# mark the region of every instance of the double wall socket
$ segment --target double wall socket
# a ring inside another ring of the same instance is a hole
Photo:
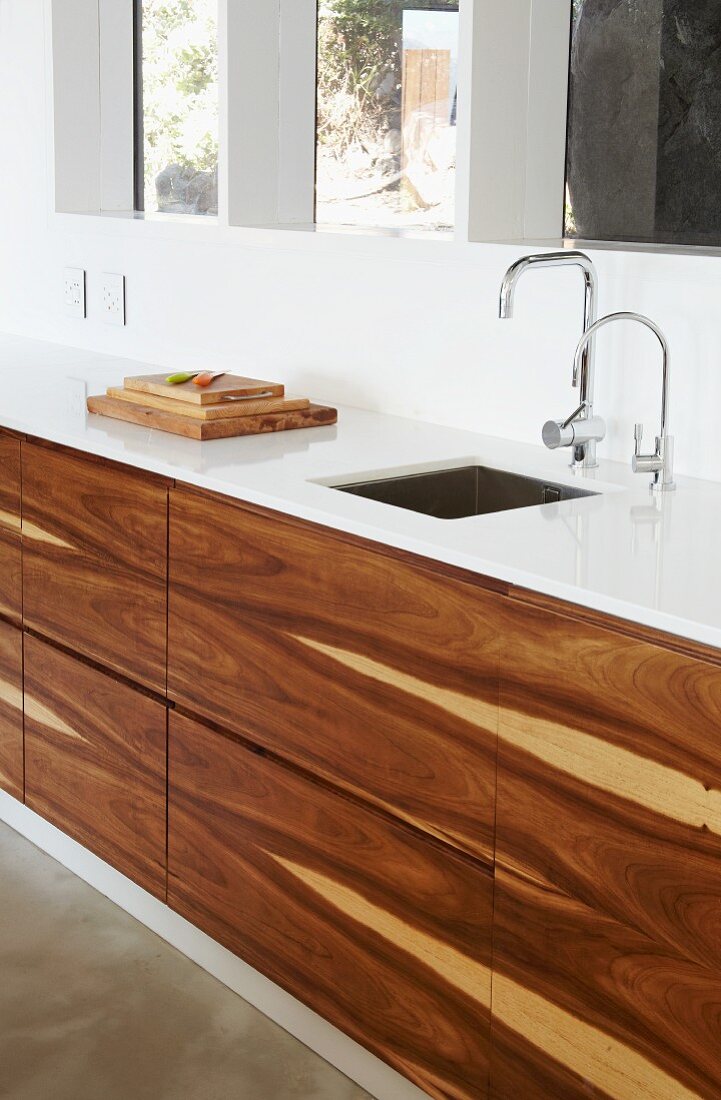
[[[67,315],[84,319],[86,314],[85,270],[76,268],[64,268],[64,307]]]
[[[125,303],[125,277],[119,274],[103,273],[101,279],[102,313],[103,319],[106,323],[124,326],[126,322]],[[86,273],[84,269],[74,268],[65,268],[63,274],[64,311],[70,316],[84,319],[86,315]]]
[[[103,320],[107,323],[123,326],[126,322],[125,315],[125,279],[123,275],[108,273],[103,273],[101,277],[102,305]]]

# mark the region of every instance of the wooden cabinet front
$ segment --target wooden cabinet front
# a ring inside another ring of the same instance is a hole
[[[478,1100],[487,1093],[492,877],[470,860],[244,747],[232,739],[171,711],[169,749],[168,902],[177,911],[418,1084],[433,1097]]]
[[[163,704],[26,634],[25,641],[25,733],[26,805],[164,901],[166,890],[166,790],[167,711]]]
[[[164,694],[166,682],[167,568],[167,487],[160,479],[106,462],[46,446],[24,444],[23,453],[24,623],[41,633]]]
[[[389,810],[393,813],[492,864],[497,730],[498,638],[495,617],[499,596],[317,528],[186,492],[170,494],[169,697]]]
[[[23,699],[23,641],[21,632],[18,628],[0,620],[0,788],[22,802],[24,795]]]
[[[509,618],[502,656],[494,947],[492,1095],[498,1100],[579,1100],[591,1097],[666,1100],[721,1097],[721,667],[541,610],[520,608]]]
[[[11,434],[0,431],[0,614],[19,622],[22,615],[22,567],[21,526],[21,441]]]

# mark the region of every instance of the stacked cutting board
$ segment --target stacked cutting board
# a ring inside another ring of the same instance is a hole
[[[194,374],[181,383],[168,381],[168,375],[158,374],[125,378],[123,387],[110,387],[104,395],[88,397],[87,411],[194,439],[206,440],[331,425],[337,421],[337,409],[313,404],[307,398],[286,396],[283,384],[224,374],[201,386],[196,383]]]

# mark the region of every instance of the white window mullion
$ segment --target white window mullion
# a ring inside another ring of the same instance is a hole
[[[63,212],[99,212],[101,208],[100,139],[99,36],[98,0],[57,0],[52,6],[52,41],[54,104],[54,153],[56,209]]]
[[[480,0],[459,0],[459,43],[456,165],[456,200],[454,236],[456,240],[469,241],[471,232],[471,170],[472,148],[472,90],[473,76],[475,3]]]
[[[279,46],[279,0],[267,0],[260,4],[255,0],[229,0],[227,12],[227,159],[229,220],[231,224],[263,225],[275,222],[277,205]]]
[[[571,5],[565,0],[464,0],[472,9],[472,17],[464,20],[472,54],[466,89],[468,160],[467,199],[469,239],[477,241],[562,236],[569,37]]]
[[[103,211],[131,211],[134,205],[134,52],[133,7],[132,0],[98,0],[99,43],[100,149],[100,206]]]
[[[310,224],[314,221],[315,191],[317,7],[317,0],[280,0],[280,46],[278,214],[277,219],[280,224]]]
[[[62,212],[98,213],[104,211],[129,211],[133,209],[133,167],[134,145],[133,94],[133,25],[131,0],[57,0],[52,6],[52,42],[54,110],[55,188],[55,209]]]
[[[229,219],[232,224],[250,226],[313,222],[314,186],[316,7],[315,0],[235,0],[226,0],[227,36],[226,128]]]
[[[229,162],[229,90],[230,58],[228,33],[229,11],[235,0],[218,0],[217,22],[218,40],[218,131],[219,135],[218,152],[218,219],[220,225],[227,225],[229,221],[229,177],[230,173]]]
[[[571,6],[567,0],[534,0],[531,7],[531,21],[528,68],[529,72],[524,223],[523,236],[530,239],[563,237],[564,227],[564,210]]]

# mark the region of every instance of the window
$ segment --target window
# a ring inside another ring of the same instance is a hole
[[[721,56],[718,51],[721,28],[719,5],[688,0],[657,0],[652,4],[640,4],[635,0],[622,0],[611,5],[574,0],[568,126],[566,236],[600,240],[721,245],[721,112]]]
[[[135,209],[153,212],[218,215],[218,85],[217,0],[135,0]]]
[[[218,215],[219,98],[223,117],[223,221],[232,226],[307,228],[313,224],[445,232],[464,241],[559,237],[565,176],[571,0],[324,0],[222,0],[222,76],[218,76],[218,0],[51,0],[55,209],[62,213],[109,214],[138,210]]]
[[[316,221],[322,224],[451,230],[455,221],[455,189],[458,37],[458,0],[318,0],[318,83],[316,151]]]

